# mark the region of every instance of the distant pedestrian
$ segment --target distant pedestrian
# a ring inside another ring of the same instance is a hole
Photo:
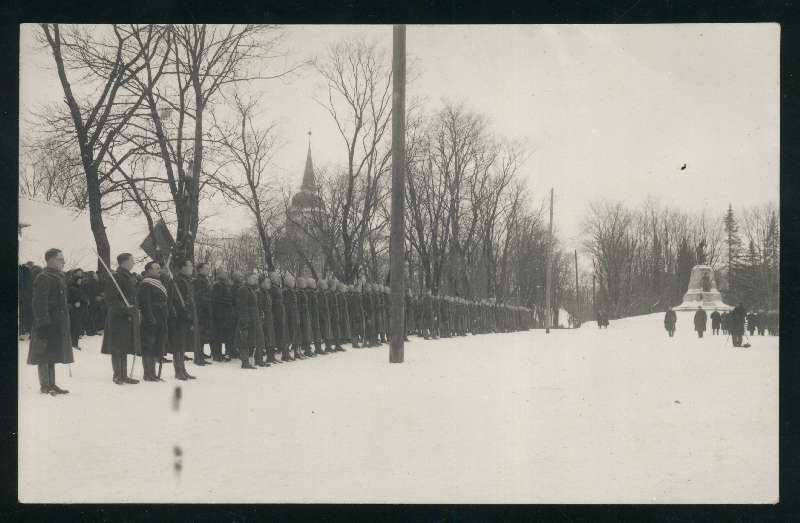
[[[675,330],[677,320],[677,316],[675,311],[671,307],[665,312],[664,325],[666,330],[667,330],[669,337],[673,337]]]
[[[694,326],[699,338],[702,338],[707,326],[707,316],[706,311],[701,308],[703,307],[699,307],[694,316]]]

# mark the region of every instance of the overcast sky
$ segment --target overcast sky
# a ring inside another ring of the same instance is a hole
[[[650,196],[689,209],[719,213],[729,205],[748,205],[779,199],[779,25],[771,24],[587,26],[408,26],[407,51],[420,76],[409,88],[408,96],[424,96],[432,111],[445,99],[465,102],[472,110],[488,115],[495,133],[526,142],[531,155],[522,170],[538,200],[553,186],[556,196],[556,223],[566,247],[576,246],[588,201],[600,198],[618,199],[635,204]],[[312,100],[320,81],[310,69],[288,81],[262,81],[257,88],[264,91],[263,119],[278,121],[285,144],[275,157],[276,169],[299,187],[310,129],[314,162],[319,166],[342,164],[346,154],[328,113]],[[21,131],[25,133],[25,119],[30,108],[63,99],[50,56],[32,41],[33,26],[23,26],[21,48]],[[290,57],[298,60],[322,53],[330,42],[355,35],[373,39],[391,49],[391,26],[291,26],[286,29]],[[210,224],[233,230],[251,225],[246,216],[226,208]]]

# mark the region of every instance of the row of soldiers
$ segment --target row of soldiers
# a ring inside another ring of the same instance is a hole
[[[296,278],[275,273],[269,275],[221,273],[214,282],[209,276],[209,265],[201,263],[195,268],[191,260],[182,260],[175,264],[176,273],[154,261],[147,263],[142,276],[131,272],[134,262],[131,253],[117,255],[117,271],[105,283],[104,293],[107,312],[103,330],[102,352],[111,356],[114,384],[138,384],[127,372],[127,354],[142,354],[145,381],[161,381],[161,363],[170,361],[163,356],[171,352],[176,379],[195,379],[186,371],[184,353],[194,353],[194,364],[201,366],[238,358],[245,370],[345,351],[342,344],[351,343],[354,348],[379,346],[389,341],[389,287],[363,281],[349,286],[335,279]],[[409,291],[405,296],[404,339],[413,334],[432,339],[483,333],[528,330],[534,326],[531,309],[484,300],[476,301],[455,297],[434,295],[429,291],[417,297]],[[46,252],[47,267],[34,283],[32,336],[29,363],[39,365],[42,392],[63,393],[54,383],[53,363],[70,363],[75,339],[71,340],[70,313],[75,297],[68,289],[76,280],[68,281],[63,272],[63,254],[57,248]],[[206,344],[210,345],[210,357],[203,351]]]

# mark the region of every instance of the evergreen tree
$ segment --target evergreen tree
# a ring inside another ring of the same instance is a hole
[[[681,241],[677,256],[677,278],[678,286],[675,290],[676,303],[680,303],[684,295],[688,289],[692,269],[695,264],[694,254],[693,250],[689,246],[688,240],[685,236]]]
[[[738,235],[738,226],[731,203],[724,217],[724,226],[726,235],[727,255],[728,260],[727,267],[728,294],[735,300],[738,295],[738,289],[736,271],[736,267],[740,255],[741,241]]]

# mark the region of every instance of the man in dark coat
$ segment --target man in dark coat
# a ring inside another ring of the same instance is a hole
[[[729,313],[726,311],[721,314],[720,319],[720,324],[722,332],[725,335],[729,334]]]
[[[324,355],[329,354],[323,348],[322,342],[321,321],[319,297],[317,290],[317,281],[313,278],[308,278],[306,282],[307,286],[310,319],[311,323],[312,339],[315,349],[315,354]]]
[[[263,358],[264,344],[263,328],[258,303],[257,291],[258,293],[257,281],[258,277],[255,273],[247,274],[246,284],[241,286],[237,292],[236,302],[237,310],[237,342],[242,369],[253,369],[257,368],[250,364],[250,356],[253,355],[257,366],[270,366]]]
[[[67,287],[63,272],[64,260],[62,252],[58,249],[49,249],[45,254],[46,268],[34,279],[31,299],[32,307],[32,327],[27,364],[37,365],[41,393],[53,395],[69,393],[55,384],[55,363],[69,364],[74,362],[70,337],[70,321],[67,300]]]
[[[720,330],[721,322],[721,314],[715,310],[710,315],[712,326],[712,335],[718,335]]]
[[[211,294],[212,303],[211,322],[212,326],[211,333],[211,349],[212,359],[219,362],[239,357],[235,350],[235,314],[233,308],[233,283],[228,272],[222,272],[212,287]],[[225,346],[225,354],[223,357],[222,346],[223,342]]]
[[[703,307],[699,307],[694,316],[694,326],[699,338],[702,338],[707,325],[707,316],[706,311],[701,308]]]
[[[93,336],[97,334],[97,324],[98,306],[100,290],[96,275],[93,271],[87,271],[84,275],[82,287],[84,295],[87,301],[87,307],[85,313],[85,322],[86,320],[85,330],[87,336]]]
[[[362,286],[362,307],[364,319],[365,331],[363,343],[364,347],[373,347],[377,346],[376,309],[374,295],[372,291],[372,285],[368,282],[364,282]]]
[[[112,278],[107,279],[105,290],[107,313],[101,352],[111,355],[113,374],[113,382],[118,385],[129,384],[138,384],[138,380],[131,378],[127,375],[127,354],[136,354],[142,348],[136,346],[135,340],[139,339],[140,333],[135,332],[140,326],[137,293],[137,277],[130,271],[134,263],[133,256],[129,253],[123,253],[117,256],[118,269]]]
[[[207,360],[204,350],[205,345],[212,343],[212,304],[211,283],[208,276],[210,267],[207,263],[198,263],[196,269],[196,276],[193,282],[193,288],[197,313],[196,336],[196,343],[194,353],[194,364],[201,365],[211,364]]]
[[[336,295],[337,303],[340,313],[340,337],[337,344],[336,350],[342,352],[346,350],[340,344],[351,341],[352,336],[351,334],[349,312],[346,296],[348,286],[342,282],[338,282]]]
[[[70,312],[71,340],[74,349],[81,350],[79,343],[80,337],[84,334],[87,321],[86,314],[88,304],[88,300],[84,294],[83,289],[83,271],[76,268],[68,278],[68,303]]]
[[[270,275],[271,283],[271,287],[270,291],[273,315],[272,316],[275,335],[275,343],[277,348],[281,354],[281,362],[286,362],[294,360],[289,352],[289,341],[287,320],[284,301],[284,295],[279,276],[275,271]]]
[[[763,309],[758,312],[757,317],[756,325],[757,331],[760,336],[764,335],[766,324],[766,313]]]
[[[142,319],[142,357],[144,372],[143,380],[148,381],[163,381],[156,373],[156,362],[162,358],[168,331],[168,291],[159,278],[161,268],[159,263],[150,260],[145,266],[145,276],[138,290],[138,301],[141,309]]]
[[[331,337],[334,352],[341,351],[341,322],[342,312],[340,309],[336,294],[338,283],[335,277],[328,278],[328,294],[326,296],[330,313],[331,329]]]
[[[361,284],[356,282],[348,294],[348,303],[351,322],[352,344],[353,348],[360,348],[361,344],[365,344],[364,337],[364,311],[362,297]]]
[[[670,337],[673,337],[677,320],[677,316],[675,311],[670,307],[666,312],[664,320],[664,325]]]
[[[329,306],[330,301],[329,296],[327,280],[321,278],[318,282],[317,294],[320,314],[320,324],[322,339],[325,345],[324,350],[326,354],[334,353],[334,344],[332,339],[331,312]]]
[[[266,352],[267,362],[270,364],[279,362],[275,356],[276,343],[275,336],[271,294],[271,279],[267,276],[263,276],[260,280],[260,287],[258,295],[258,302],[262,320],[264,339],[264,347]]]
[[[730,324],[729,326],[733,344],[734,347],[741,347],[742,345],[743,337],[745,329],[745,321],[747,312],[742,303],[739,303],[730,314],[729,318]]]
[[[312,335],[309,302],[309,295],[306,288],[306,280],[302,277],[297,277],[297,287],[296,291],[298,303],[298,312],[300,321],[301,337],[301,350],[306,357],[315,357],[316,355],[311,350]]]
[[[283,291],[284,294],[283,299],[287,317],[288,335],[291,350],[295,359],[305,360],[305,355],[302,354],[302,328],[300,320],[300,314],[296,289],[295,288],[295,280],[291,275],[287,275],[284,279],[286,285]]]
[[[193,269],[193,262],[189,259],[177,261],[176,268],[179,272],[172,281],[170,301],[173,310],[172,321],[169,326],[171,341],[170,345],[173,351],[173,362],[176,378],[183,381],[196,378],[185,370],[185,352],[195,352],[195,342],[194,329],[196,324],[192,277]]]

